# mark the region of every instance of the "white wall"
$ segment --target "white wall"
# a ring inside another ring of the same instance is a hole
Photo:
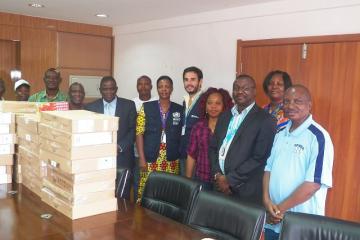
[[[146,74],[152,78],[154,85],[153,94],[156,94],[155,80],[161,75],[169,75],[174,81],[173,101],[180,102],[185,92],[182,85],[182,72],[184,68],[193,65],[197,66],[203,70],[204,76],[204,88],[211,86],[230,89],[236,73],[236,44],[238,39],[247,40],[307,36],[355,33],[360,33],[360,0],[287,0],[216,11],[136,24],[120,26],[114,28],[115,45],[114,74],[118,82],[119,90],[118,96],[132,98],[136,96],[136,78],[141,75]]]

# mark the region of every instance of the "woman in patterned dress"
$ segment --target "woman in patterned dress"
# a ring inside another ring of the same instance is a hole
[[[159,100],[144,103],[138,114],[136,132],[136,143],[139,155],[140,179],[138,193],[138,201],[139,203],[149,174],[153,171],[161,171],[175,174],[179,174],[179,155],[180,157],[179,147],[181,135],[182,121],[182,106],[170,101],[170,96],[173,90],[173,83],[171,78],[167,76],[161,76],[157,81],[157,89],[159,97]]]
[[[264,80],[263,85],[264,92],[266,93],[270,100],[270,103],[264,106],[263,105],[264,110],[268,112],[277,119],[277,131],[279,131],[285,127],[288,121],[288,119],[284,117],[284,113],[282,108],[283,106],[283,97],[286,89],[293,85],[290,77],[288,73],[280,70],[276,70],[268,73]]]

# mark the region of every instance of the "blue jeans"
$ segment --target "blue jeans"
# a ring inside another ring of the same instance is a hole
[[[265,240],[278,240],[279,238],[279,233],[277,233],[274,231],[270,229],[265,228]]]

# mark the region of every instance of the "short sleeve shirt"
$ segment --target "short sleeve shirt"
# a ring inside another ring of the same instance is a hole
[[[325,204],[327,189],[332,187],[332,171],[334,151],[332,142],[328,132],[312,119],[311,114],[298,128],[291,132],[289,132],[291,125],[291,121],[287,124],[285,129],[276,134],[270,157],[268,158],[265,170],[270,172],[269,190],[270,198],[275,204],[279,204],[292,194],[304,181],[318,183],[322,186],[309,200],[290,209],[288,211],[322,215],[325,213]],[[268,224],[264,227],[272,229],[276,232],[280,232],[280,225],[270,225]]]
[[[30,96],[28,100],[30,102],[61,102],[69,100],[67,94],[63,93],[64,92],[58,91],[58,92],[54,98],[48,98],[47,93],[46,95],[46,90],[43,90]]]

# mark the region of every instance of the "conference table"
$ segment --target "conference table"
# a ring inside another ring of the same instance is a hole
[[[71,220],[46,204],[42,202],[40,198],[21,184],[0,184],[0,240],[17,239],[48,239],[52,240],[69,239],[102,239],[106,240],[117,239],[131,240],[142,239],[156,240],[160,239],[183,240],[199,240],[207,237],[206,235],[189,227],[144,208],[138,205],[122,199],[118,199],[118,211],[111,212],[75,220]]]

